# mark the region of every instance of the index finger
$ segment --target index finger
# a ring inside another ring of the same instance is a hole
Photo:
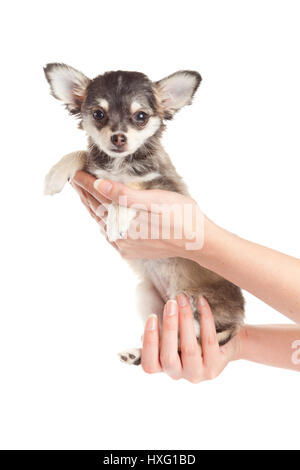
[[[189,380],[193,381],[202,376],[202,359],[198,342],[197,341],[194,323],[193,313],[191,305],[187,297],[182,293],[177,296],[177,300],[179,308],[179,320],[180,338],[181,354],[184,376]]]
[[[198,310],[200,317],[200,331],[202,352],[203,358],[203,362],[205,366],[210,367],[214,366],[217,362],[219,354],[219,347],[214,319],[211,309],[207,301],[204,296],[199,296],[198,301]]]
[[[159,359],[159,341],[158,320],[156,315],[153,314],[148,317],[145,328],[143,340],[143,344],[141,360],[141,364],[144,371],[148,373],[152,373],[161,372],[161,367]]]
[[[92,195],[96,200],[103,204],[106,203],[111,203],[111,200],[108,199],[94,188],[94,183],[96,179],[95,177],[84,171],[77,171],[72,180],[72,182],[76,184]]]

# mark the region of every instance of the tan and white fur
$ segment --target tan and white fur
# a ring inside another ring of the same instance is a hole
[[[165,127],[165,121],[172,119],[175,113],[184,106],[190,104],[201,80],[198,72],[180,71],[154,83],[143,74],[136,72],[107,72],[91,80],[77,70],[64,64],[53,63],[45,66],[45,74],[50,86],[52,95],[63,102],[70,113],[79,118],[80,122],[79,127],[85,131],[88,137],[88,150],[74,152],[64,156],[49,172],[45,180],[45,194],[54,194],[61,191],[67,181],[73,177],[78,170],[85,170],[96,177],[119,181],[134,188],[147,189],[163,189],[188,195],[187,188],[161,145],[160,138]],[[200,293],[207,298],[213,312],[219,344],[225,344],[236,333],[243,321],[244,313],[244,302],[240,289],[225,279],[189,260],[181,258],[131,260],[130,264],[140,277],[142,281],[138,289],[138,308],[144,319],[153,312],[158,313],[161,319],[164,303],[169,299],[174,299],[177,294],[183,292],[189,297],[194,310],[196,330],[199,339],[199,325],[196,310],[196,299]],[[124,236],[135,214],[133,209],[111,204],[107,208],[107,234],[110,241],[115,241]],[[120,353],[121,360],[129,364],[140,364],[140,349],[133,349]]]

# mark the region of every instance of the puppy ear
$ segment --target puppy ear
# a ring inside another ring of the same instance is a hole
[[[176,112],[184,106],[191,104],[194,95],[201,81],[201,77],[199,73],[194,71],[179,71],[155,83],[158,91],[158,97],[163,110],[165,119],[171,119]]]
[[[51,93],[54,97],[64,102],[68,110],[73,114],[79,114],[81,107],[86,95],[86,90],[91,80],[79,71],[67,65],[60,63],[51,63],[44,66],[44,71],[46,78],[50,85]]]

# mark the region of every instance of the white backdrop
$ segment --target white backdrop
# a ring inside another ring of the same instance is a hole
[[[1,261],[2,281],[0,331],[0,448],[192,449],[235,448],[299,448],[299,374],[245,362],[230,364],[217,380],[196,385],[172,381],[165,375],[146,375],[141,368],[124,366],[115,354],[124,348],[137,346],[143,329],[135,312],[134,291],[136,280],[125,264],[100,235],[98,228],[69,186],[60,195],[52,198],[42,195],[43,178],[51,165],[67,152],[85,148],[85,136],[59,103],[50,96],[42,68],[46,62],[61,61],[78,68],[92,77],[107,70],[139,70],[156,80],[180,69],[198,70],[204,78],[193,105],[181,111],[169,125],[164,138],[165,147],[202,208],[213,220],[239,235],[298,257],[300,253],[299,188],[300,45],[299,2],[286,0],[216,1],[81,1],[8,1],[1,4],[1,126],[2,130],[1,213]],[[246,293],[248,323],[286,322],[281,315]]]

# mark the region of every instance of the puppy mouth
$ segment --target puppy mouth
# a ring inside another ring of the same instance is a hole
[[[128,150],[125,149],[122,149],[112,148],[110,149],[112,152],[119,153],[124,153]]]

